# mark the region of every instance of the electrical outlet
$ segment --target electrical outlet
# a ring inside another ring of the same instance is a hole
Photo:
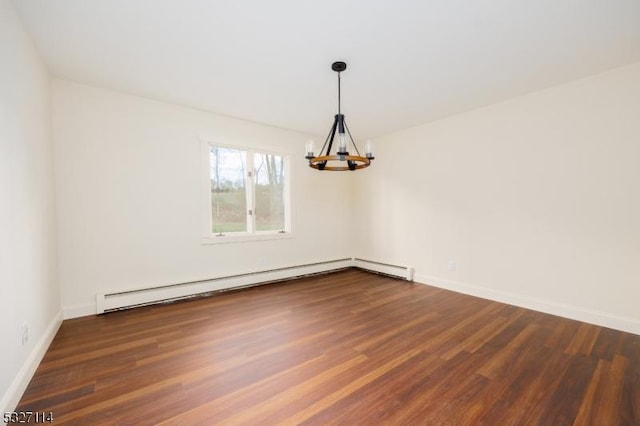
[[[448,263],[448,270],[451,271],[456,271],[457,269],[457,263],[455,261],[451,260]]]
[[[29,329],[27,324],[23,322],[21,330],[22,341],[22,345],[28,344],[27,343],[29,339]]]

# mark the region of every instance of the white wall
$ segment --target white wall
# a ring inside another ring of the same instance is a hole
[[[129,95],[58,80],[53,80],[53,98],[57,204],[58,208],[60,276],[66,317],[95,313],[95,293],[102,291],[112,291],[177,283],[348,257],[351,253],[351,240],[346,237],[349,226],[349,177],[342,174],[320,173],[309,168],[303,158],[306,135]],[[292,155],[293,239],[211,245],[201,245],[202,187],[201,135],[224,143],[278,148]]]
[[[54,195],[53,150],[51,140],[50,82],[47,72],[8,1],[0,0],[0,304],[0,339],[2,343],[0,354],[0,413],[13,409],[31,375],[31,369],[36,366],[43,349],[59,324],[60,298],[56,262],[56,229]],[[28,325],[29,337],[27,344],[22,345],[22,324]]]
[[[360,243],[355,256],[416,266],[416,280],[640,333],[640,74],[640,62],[630,66],[389,135],[377,140],[377,161],[368,173],[357,176],[355,215]],[[449,260],[457,263],[457,271],[448,270]]]

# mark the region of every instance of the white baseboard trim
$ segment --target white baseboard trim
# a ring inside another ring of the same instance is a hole
[[[2,413],[14,411],[40,363],[57,332],[62,322],[62,310],[55,316],[41,337],[31,351],[18,372],[13,381],[0,401],[0,413]]]
[[[353,266],[357,268],[380,273],[397,277],[404,279],[408,281],[413,281],[414,269],[413,267],[397,265],[360,258],[353,258]]]
[[[414,273],[414,268],[394,265],[357,258],[345,258],[269,270],[253,272],[180,284],[161,286],[149,289],[135,289],[110,293],[106,292],[97,294],[95,303],[63,307],[64,319],[97,314],[122,307],[139,305],[186,297],[209,292],[237,288],[293,278],[316,273],[321,273],[351,267],[386,273],[429,285],[533,310],[640,335],[640,319],[626,317],[581,307],[489,288],[471,284],[447,280],[437,277]]]
[[[345,258],[341,259],[330,260],[266,270],[188,282],[172,284],[148,288],[143,288],[102,292],[96,294],[96,301],[92,314],[101,314],[105,312],[136,306],[180,299],[222,290],[232,289],[289,279],[298,277],[348,268],[353,266],[353,258]],[[80,308],[75,312],[81,312]]]
[[[63,310],[65,320],[90,315],[101,314],[107,311],[124,307],[140,305],[188,297],[199,294],[216,291],[237,288],[318,273],[330,272],[336,270],[351,267],[392,275],[412,281],[415,268],[388,264],[359,258],[344,258],[336,260],[322,261],[313,263],[280,268],[272,270],[252,272],[230,276],[177,284],[167,285],[144,289],[131,289],[112,292],[101,292],[96,294],[96,302],[94,303],[65,306]]]
[[[546,313],[614,329],[640,335],[640,320],[576,306],[502,291],[465,283],[446,280],[436,277],[419,274],[416,274],[415,279],[417,283],[424,284],[478,297]]]

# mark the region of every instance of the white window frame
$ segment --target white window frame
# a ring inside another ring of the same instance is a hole
[[[214,140],[202,138],[203,176],[203,198],[202,233],[201,244],[218,244],[255,241],[274,240],[292,238],[291,213],[291,163],[290,154],[268,148],[257,148],[226,143]],[[247,159],[246,193],[247,203],[247,232],[232,232],[224,234],[216,234],[212,232],[210,162],[210,149],[213,146],[246,151]],[[272,231],[255,231],[255,224],[254,166],[254,153],[277,155],[283,157],[284,161],[284,230]]]

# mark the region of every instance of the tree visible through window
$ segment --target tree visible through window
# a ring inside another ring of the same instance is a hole
[[[255,178],[254,182],[255,194],[255,225],[257,231],[263,231],[284,230],[285,226],[284,195],[284,157],[270,154],[254,153]]]
[[[241,150],[212,146],[210,150],[211,168],[211,198],[213,233],[244,232],[248,231],[247,222],[247,207],[246,174],[247,170],[246,163],[246,152]]]
[[[211,205],[212,233],[220,236],[231,233],[280,232],[286,231],[286,162],[284,156],[247,150],[211,145],[209,149],[211,193]]]

